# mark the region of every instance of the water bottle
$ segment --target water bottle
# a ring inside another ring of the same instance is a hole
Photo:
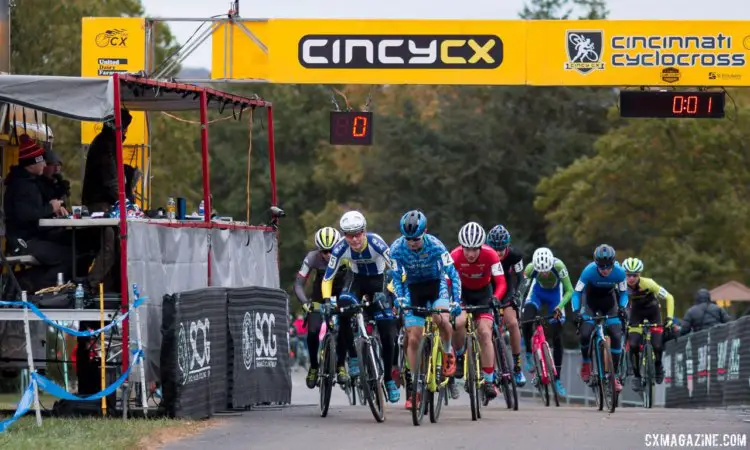
[[[202,199],[201,201],[198,208],[198,213],[202,218],[205,214],[205,211],[204,202]]]
[[[167,218],[170,220],[175,220],[176,218],[176,202],[174,198],[173,197],[169,197],[167,203]]]
[[[84,290],[82,284],[79,283],[75,291],[75,309],[84,309]]]

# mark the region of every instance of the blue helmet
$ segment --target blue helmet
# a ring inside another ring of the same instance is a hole
[[[403,215],[400,221],[400,230],[402,235],[407,238],[416,238],[421,236],[425,233],[427,226],[427,220],[425,215],[420,211],[416,210],[412,210]]]
[[[486,243],[492,248],[497,251],[502,251],[510,245],[511,241],[511,236],[507,229],[502,225],[497,225],[491,229],[487,235]]]
[[[594,260],[598,268],[603,269],[609,269],[614,267],[615,263],[615,252],[614,248],[607,244],[601,244],[595,249],[594,254]]]

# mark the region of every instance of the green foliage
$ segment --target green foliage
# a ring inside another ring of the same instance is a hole
[[[747,130],[750,109],[742,107],[736,121],[676,120],[642,120],[628,122],[604,135],[596,143],[596,156],[581,159],[540,182],[536,207],[543,212],[549,224],[548,235],[550,242],[570,254],[588,254],[595,245],[605,241],[616,247],[621,260],[631,255],[644,259],[647,275],[654,278],[675,294],[682,311],[690,305],[694,290],[703,286],[714,286],[732,279],[750,281],[743,264],[750,256],[750,234],[744,224],[750,220],[750,208],[745,200],[750,192],[750,175],[746,169],[750,161],[750,153],[745,144],[750,136]]]

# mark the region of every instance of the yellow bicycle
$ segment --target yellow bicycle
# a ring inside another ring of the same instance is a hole
[[[440,338],[438,325],[434,321],[431,315],[445,313],[447,310],[412,306],[401,309],[426,314],[423,334],[419,345],[415,367],[411,377],[412,381],[408,394],[412,400],[412,419],[415,426],[420,426],[425,413],[429,408],[429,415],[431,423],[437,423],[446,394],[446,388],[451,377],[443,377],[442,370],[443,344]],[[437,399],[434,397],[437,392]]]
[[[482,388],[485,383],[485,379],[481,372],[480,358],[481,350],[479,339],[477,335],[477,330],[473,315],[473,311],[482,309],[486,310],[487,306],[462,306],[462,311],[466,312],[466,338],[465,347],[466,351],[464,359],[464,373],[466,389],[470,397],[470,403],[472,422],[481,418],[480,406],[483,402],[487,404],[481,396],[483,392]],[[455,330],[455,320],[453,326]]]

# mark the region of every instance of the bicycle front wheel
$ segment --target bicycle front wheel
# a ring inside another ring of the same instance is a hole
[[[545,369],[542,358],[541,349],[538,347],[534,353],[535,368],[536,366],[535,375],[537,378],[537,388],[540,394],[542,403],[548,408],[550,404],[549,383],[544,380],[548,375]]]
[[[617,396],[617,392],[615,388],[616,371],[612,361],[610,346],[606,340],[602,340],[599,344],[599,349],[604,370],[600,380],[602,388],[604,403],[610,413],[614,413],[616,408]]]
[[[419,344],[415,367],[412,374],[411,391],[410,396],[412,403],[412,415],[413,423],[416,427],[420,425],[424,416],[427,397],[427,385],[429,380],[430,364],[433,341],[431,336],[423,336]]]
[[[383,379],[378,370],[378,364],[376,360],[375,351],[372,345],[368,342],[364,341],[361,346],[362,359],[361,366],[362,375],[360,377],[360,382],[365,393],[365,397],[372,413],[377,422],[382,422],[385,420],[384,413],[384,394]]]
[[[320,374],[319,393],[320,395],[319,402],[321,417],[326,417],[328,413],[333,386],[335,382],[336,370],[336,355],[335,342],[332,335],[328,334],[324,337],[322,356],[320,359]]]
[[[548,343],[544,341],[543,347],[544,351],[545,363],[548,375],[549,385],[554,397],[555,406],[558,407],[560,406],[559,399],[559,394],[557,390],[555,371],[554,360],[551,350]]]
[[[466,382],[468,386],[468,391],[470,399],[471,416],[472,421],[476,421],[480,416],[479,409],[480,405],[478,383],[479,385],[479,368],[477,362],[478,355],[476,351],[476,345],[475,340],[472,336],[467,336],[466,343],[466,355],[465,360],[467,364],[467,369],[465,372]]]
[[[504,341],[501,337],[497,336],[494,338],[495,352],[496,383],[498,383],[505,399],[507,408],[518,411],[518,401],[517,388],[513,374],[513,368],[510,355],[509,350]]]
[[[649,343],[645,343],[643,353],[643,363],[641,368],[642,382],[642,392],[643,408],[652,408],[653,404],[654,385],[655,373],[654,365],[653,348]]]

